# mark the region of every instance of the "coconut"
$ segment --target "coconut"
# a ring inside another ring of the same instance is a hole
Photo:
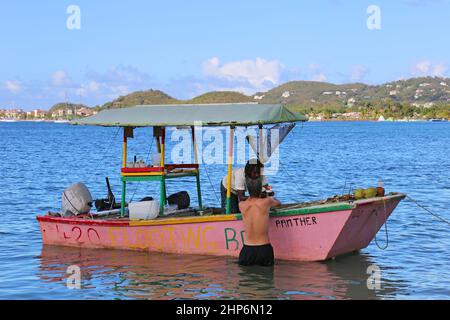
[[[367,188],[366,190],[365,188],[364,195],[365,193],[365,198],[369,198],[376,197],[377,195],[377,189],[375,188]]]
[[[356,189],[354,193],[355,198],[356,200],[363,199],[365,195],[365,190],[363,189]]]

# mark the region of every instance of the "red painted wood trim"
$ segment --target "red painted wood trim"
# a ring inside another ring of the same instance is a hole
[[[194,169],[198,169],[199,167],[199,165],[197,164],[167,164],[169,165],[165,165],[165,167],[167,170],[171,170],[179,168]]]
[[[145,167],[143,168],[122,168],[121,171],[123,173],[135,173],[152,172],[163,172],[163,168],[161,167]]]
[[[129,226],[129,220],[91,220],[69,217],[71,218],[65,217],[42,216],[37,216],[37,220],[41,222],[50,222],[55,223],[83,225],[98,226]]]

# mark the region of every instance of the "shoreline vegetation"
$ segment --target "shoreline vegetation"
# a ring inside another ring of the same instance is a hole
[[[379,85],[368,85],[360,83],[346,84],[339,85],[330,83],[309,81],[292,81],[281,85],[265,92],[260,92],[250,96],[242,93],[231,91],[219,91],[209,92],[188,100],[177,99],[160,90],[137,91],[103,104],[92,107],[83,104],[63,103],[56,104],[47,111],[40,109],[25,111],[21,109],[0,109],[0,120],[6,121],[23,120],[44,120],[62,122],[76,118],[90,116],[102,110],[114,108],[123,108],[139,105],[231,103],[254,103],[257,109],[257,103],[264,104],[282,104],[294,111],[307,115],[311,121],[425,121],[429,120],[440,121],[450,120],[450,79],[438,77],[421,77],[395,81]]]

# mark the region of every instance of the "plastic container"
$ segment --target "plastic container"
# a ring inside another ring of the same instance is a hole
[[[129,216],[130,220],[151,220],[157,218],[159,214],[160,206],[160,202],[155,200],[153,201],[149,201],[135,202],[129,203],[128,207],[129,211]]]

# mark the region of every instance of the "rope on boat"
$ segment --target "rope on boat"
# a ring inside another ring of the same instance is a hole
[[[302,191],[303,189],[304,188],[300,188],[298,184],[297,185],[295,177],[292,176],[286,169],[285,167],[284,169],[284,164],[279,159],[280,167],[282,170],[287,176],[294,184],[298,191]]]
[[[387,214],[386,205],[385,199],[383,197],[383,202],[385,217],[385,221],[384,225],[385,225],[386,245],[383,247],[381,247],[378,242],[377,240],[376,233],[375,236],[375,243],[380,250],[385,250],[388,248],[389,242],[388,230],[387,223],[388,218]],[[377,215],[375,212],[375,223],[377,226]]]
[[[434,213],[426,207],[422,205],[416,200],[411,198],[412,197],[406,196],[406,198],[415,204],[420,208],[421,208],[436,218],[449,225],[450,225],[450,222],[438,215],[439,214]]]
[[[205,171],[207,175],[208,179],[212,189],[217,201],[219,202],[217,203],[221,203],[221,200],[219,199],[213,184],[211,180],[210,176],[207,169],[207,166],[204,166]]]

